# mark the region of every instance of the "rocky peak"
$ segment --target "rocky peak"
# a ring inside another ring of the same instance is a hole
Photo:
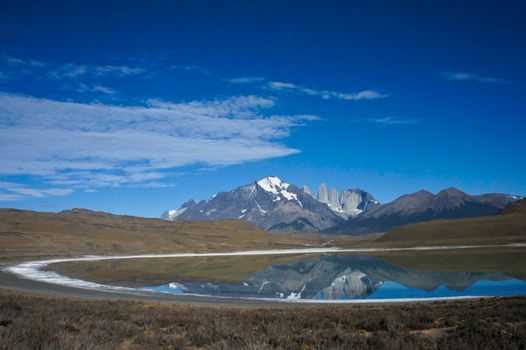
[[[321,183],[318,189],[318,191],[317,200],[323,203],[329,203],[327,189],[326,190],[326,185],[323,183]]]
[[[340,204],[338,196],[338,193],[337,193],[335,188],[331,188],[331,189],[328,194],[328,201],[329,207],[330,207],[335,210],[337,210],[340,208]]]
[[[327,204],[333,211],[337,212],[346,217],[355,216],[379,204],[369,193],[359,189],[348,189],[344,190],[339,193],[333,188],[328,192],[327,192],[325,183],[322,183],[319,188],[317,200],[321,202]]]

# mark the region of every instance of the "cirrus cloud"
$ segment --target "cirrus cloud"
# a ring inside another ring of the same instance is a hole
[[[310,115],[274,115],[268,112],[275,104],[275,100],[258,96],[238,96],[221,99],[177,103],[152,99],[143,105],[116,105],[69,102],[0,93],[0,175],[28,175],[40,177],[48,183],[69,188],[91,188],[126,185],[160,187],[173,176],[176,169],[187,166],[196,165],[212,167],[229,165],[295,154],[300,151],[286,146],[279,142],[289,136],[293,129],[318,118]],[[63,194],[54,189],[44,193],[48,195]],[[10,193],[14,195],[25,195],[19,191]]]
[[[382,126],[397,125],[405,125],[418,124],[420,121],[420,119],[412,118],[402,118],[387,116],[389,117],[375,118],[369,119],[369,121],[375,124],[382,125]]]
[[[364,90],[356,92],[342,92],[326,90],[320,90],[309,88],[286,82],[270,81],[264,87],[273,91],[291,91],[310,96],[316,96],[326,100],[333,99],[344,100],[348,101],[369,100],[384,98],[388,96],[388,95],[380,93],[374,90]]]
[[[501,84],[505,84],[510,83],[510,81],[494,77],[485,76],[481,76],[477,74],[473,73],[465,72],[450,72],[446,71],[441,73],[442,79],[449,81],[469,81],[481,83]]]

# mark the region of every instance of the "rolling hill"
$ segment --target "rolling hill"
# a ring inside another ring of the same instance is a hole
[[[521,242],[526,242],[526,199],[523,199],[511,204],[495,215],[482,217],[478,217],[450,220],[434,220],[395,228],[374,240],[377,243],[396,246],[430,245],[439,244],[501,244]]]
[[[270,233],[256,228],[246,222],[238,220],[231,220],[192,222],[170,222],[165,220],[144,218],[98,212],[82,209],[76,209],[54,213],[50,213],[11,209],[0,209],[0,259],[21,259],[25,256],[42,256],[86,254],[108,254],[191,251],[199,252],[210,251],[226,251],[246,249],[266,249],[290,247],[303,247],[308,244],[319,245],[320,238],[308,235]]]

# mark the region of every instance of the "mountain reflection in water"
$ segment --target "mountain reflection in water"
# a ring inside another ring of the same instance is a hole
[[[165,285],[144,288],[155,291],[231,297],[307,299],[358,299],[413,298],[459,296],[489,296],[526,295],[526,283],[504,273],[496,272],[485,273],[471,272],[422,272],[401,268],[372,256],[349,256],[333,255],[307,259],[296,263],[271,266],[241,283],[219,283],[178,281]]]

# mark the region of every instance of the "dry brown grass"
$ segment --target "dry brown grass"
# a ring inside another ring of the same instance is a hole
[[[258,229],[245,222],[235,220],[196,222],[170,222],[158,219],[151,219],[79,210],[56,214],[7,209],[0,209],[0,258],[6,260],[21,259],[38,256],[67,256],[81,254],[103,254],[146,253],[230,251],[244,249],[268,249],[313,246],[321,245],[328,239],[313,235],[285,234],[266,232]]]
[[[0,349],[260,349],[485,349],[523,349],[526,345],[526,298],[496,299],[402,305],[385,305],[317,308],[247,309],[152,304],[142,302],[69,300],[39,297],[0,292]]]

